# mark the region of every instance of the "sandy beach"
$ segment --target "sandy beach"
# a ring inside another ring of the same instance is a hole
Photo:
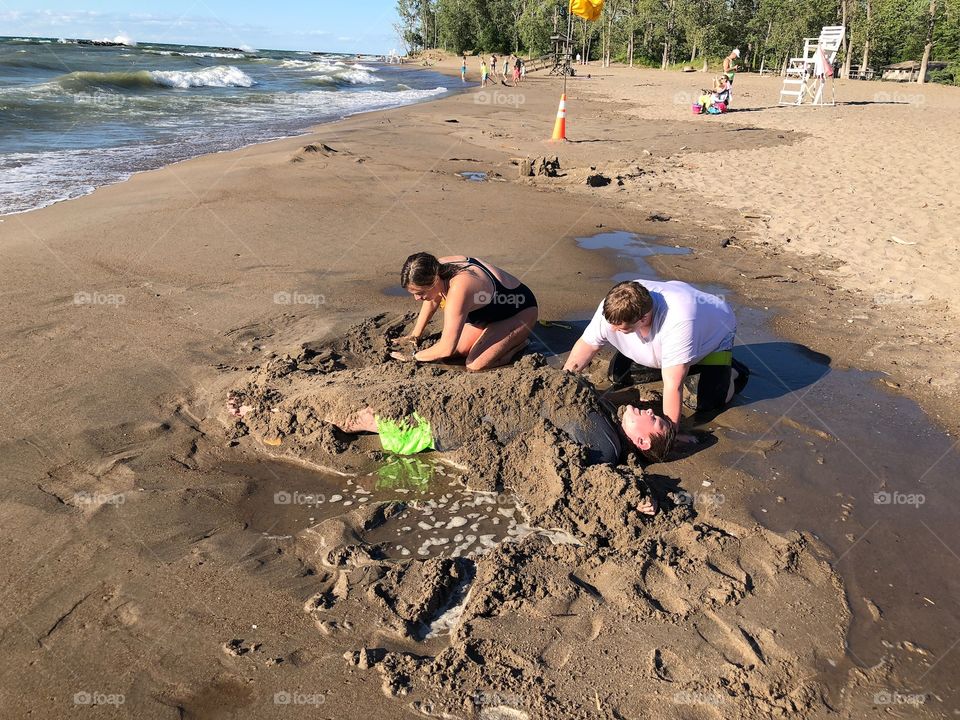
[[[707,76],[588,65],[567,84],[567,143],[549,144],[562,80],[535,72],[518,88],[477,89],[432,102],[354,116],[299,136],[181,162],[37,211],[0,218],[0,249],[5,275],[2,537],[2,717],[71,718],[95,704],[118,718],[314,717],[601,718],[944,717],[955,715],[960,626],[956,479],[958,282],[951,232],[959,218],[950,180],[960,94],[955,88],[838,81],[835,108],[776,108],[779,78],[737,76],[732,114],[691,117],[690,102]],[[397,465],[369,438],[345,439],[311,413],[323,386],[351,386],[355,395],[422,406],[442,383],[444,405],[474,415],[478,396],[503,409],[552,397],[576,407],[585,396],[555,369],[616,275],[651,273],[715,288],[737,307],[740,346],[756,375],[740,403],[697,430],[702,443],[670,464],[589,467],[546,423],[518,439],[490,433],[444,456]],[[528,355],[508,369],[468,376],[458,367],[407,367],[386,361],[386,338],[408,327],[417,305],[397,287],[402,260],[418,250],[483,257],[511,271],[536,291],[543,319]],[[253,408],[240,422],[225,409],[231,393]],[[653,520],[636,511],[647,492],[662,506]],[[446,550],[461,541],[477,544],[456,558]],[[459,75],[456,59],[429,68]]]

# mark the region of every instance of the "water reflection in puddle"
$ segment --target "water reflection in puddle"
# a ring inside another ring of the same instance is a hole
[[[655,277],[656,272],[645,259],[657,255],[685,255],[691,252],[691,248],[658,244],[655,236],[643,235],[626,231],[609,231],[588,237],[578,238],[576,242],[579,247],[589,250],[608,250],[615,251],[617,259],[631,263],[634,269],[616,274],[612,279],[616,282],[635,279],[639,276]]]
[[[362,533],[364,543],[377,547],[385,559],[398,559],[469,556],[483,553],[504,541],[517,540],[533,532],[545,533],[555,542],[577,542],[562,533],[532,528],[527,524],[513,493],[490,493],[470,491],[463,485],[463,472],[445,460],[417,457],[395,457],[356,473],[344,474],[334,470],[318,470],[291,463],[273,460],[225,463],[220,470],[249,480],[247,492],[239,502],[240,513],[249,528],[270,539],[291,539],[304,530],[329,519],[344,516],[358,508],[392,502],[402,502],[405,508],[378,526]]]

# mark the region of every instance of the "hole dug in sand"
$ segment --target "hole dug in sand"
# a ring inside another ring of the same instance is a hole
[[[273,357],[260,367],[229,377],[231,395],[253,410],[239,418],[222,414],[228,437],[249,451],[336,470],[322,481],[341,499],[295,510],[283,530],[316,583],[304,606],[324,635],[317,642],[346,646],[346,662],[379,674],[385,694],[406,697],[420,713],[456,718],[583,717],[812,717],[828,712],[827,684],[819,668],[842,661],[849,614],[839,580],[825,560],[826,551],[805,533],[779,534],[695,514],[690,506],[659,493],[662,511],[652,519],[638,511],[651,489],[635,457],[618,466],[589,464],[587,451],[562,430],[570,416],[600,408],[595,390],[581,379],[546,367],[539,356],[527,356],[508,368],[470,375],[455,367],[406,365],[387,361],[387,335],[400,335],[411,318],[375,317],[349,330],[337,342],[312,345],[297,356]],[[413,471],[392,466],[402,480],[392,488],[377,485],[384,467],[392,467],[373,437],[344,435],[323,420],[369,405],[385,416],[401,418],[418,411],[455,442],[441,455],[416,457]],[[252,526],[266,533],[270,521],[259,498],[248,506]],[[277,490],[260,473],[250,492],[268,497]],[[410,472],[430,475],[421,494],[409,485]],[[555,528],[558,533],[528,532],[532,528]]]

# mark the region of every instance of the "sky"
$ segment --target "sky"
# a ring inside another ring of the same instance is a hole
[[[56,0],[0,0],[0,36],[111,39],[121,36],[140,42],[206,45],[262,49],[307,50],[385,54],[392,49],[403,51],[392,25],[396,22],[395,0],[303,0],[299,2],[235,0],[139,0],[135,3],[112,0],[87,0],[79,11],[76,2],[60,2]]]

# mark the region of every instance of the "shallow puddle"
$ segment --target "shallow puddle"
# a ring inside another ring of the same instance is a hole
[[[623,266],[630,265],[632,269],[615,274],[612,279],[616,282],[635,279],[639,276],[655,277],[656,272],[645,258],[660,255],[685,255],[691,252],[691,248],[666,245],[655,242],[663,238],[624,231],[610,231],[576,239],[577,245],[583,249],[613,251],[619,264]]]
[[[455,174],[471,182],[482,182],[486,181],[488,176],[486,172],[474,171],[464,171]]]
[[[740,308],[741,329],[735,355],[752,368],[751,380],[730,416],[732,422],[741,412],[748,423],[745,436],[724,430],[723,472],[715,480],[720,486],[729,470],[741,470],[758,479],[762,488],[749,499],[749,509],[764,525],[778,531],[808,529],[827,543],[836,555],[833,564],[843,578],[854,618],[848,640],[850,653],[860,665],[870,666],[892,652],[901,654],[918,683],[943,687],[951,662],[937,663],[954,645],[960,620],[956,517],[960,509],[960,457],[954,439],[938,429],[914,401],[888,393],[879,386],[877,373],[830,367],[830,358],[800,345],[780,340],[763,329],[764,314]]]
[[[576,542],[562,534],[529,527],[512,493],[473,492],[465,488],[462,471],[442,460],[418,457],[397,457],[354,473],[343,473],[333,470],[319,470],[296,464],[274,460],[224,463],[219,469],[228,474],[249,480],[247,492],[238,504],[241,516],[251,529],[269,539],[284,540],[328,519],[343,516],[359,507],[397,501],[407,506],[403,511],[363,534],[364,542],[379,549],[385,559],[424,559],[432,557],[456,557],[482,554],[502,542],[517,540],[533,532],[547,533],[555,542]]]

